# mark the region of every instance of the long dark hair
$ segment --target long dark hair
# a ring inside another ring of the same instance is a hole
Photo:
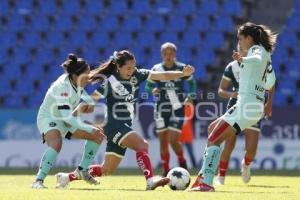
[[[107,77],[113,74],[117,70],[117,66],[121,67],[126,64],[127,61],[129,60],[133,60],[135,59],[134,55],[129,51],[127,50],[123,50],[118,52],[116,50],[113,55],[114,56],[111,56],[109,60],[102,64],[97,68],[91,71],[90,74],[90,80],[93,82],[101,81],[105,78],[103,76]]]
[[[246,23],[239,27],[238,31],[238,35],[251,36],[253,39],[255,44],[262,45],[268,52],[272,53],[274,49],[276,42],[277,36],[278,35],[273,32],[267,26],[263,25],[257,25],[253,23],[249,22]]]
[[[63,67],[65,72],[69,74],[70,76],[74,74],[78,76],[79,75],[85,71],[89,68],[89,64],[83,59],[82,58],[78,58],[75,54],[70,53],[67,58],[62,64],[61,66]]]

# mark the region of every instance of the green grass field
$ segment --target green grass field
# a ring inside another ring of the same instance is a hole
[[[145,191],[145,181],[143,176],[139,175],[137,170],[131,171],[119,170],[116,175],[107,177],[100,178],[101,185],[95,186],[91,186],[82,181],[73,182],[67,189],[55,189],[55,178],[52,174],[56,172],[55,169],[50,176],[46,179],[45,184],[50,189],[42,190],[34,190],[29,187],[34,179],[33,170],[0,170],[0,200],[14,200],[18,199],[22,200],[26,199],[35,200],[47,200],[60,199],[71,200],[76,199],[81,200],[118,199],[133,200],[131,199],[158,200],[170,199],[174,200],[181,199],[203,199],[208,200],[212,199],[229,200],[241,199],[246,200],[252,200],[256,199],[263,200],[296,200],[300,199],[300,180],[299,171],[287,172],[274,172],[270,171],[258,172],[254,172],[250,184],[246,185],[242,183],[241,178],[237,172],[233,172],[227,177],[225,186],[218,186],[215,193],[191,193],[183,191],[171,191],[169,187],[159,188],[154,191]],[[193,174],[193,181],[195,177]]]

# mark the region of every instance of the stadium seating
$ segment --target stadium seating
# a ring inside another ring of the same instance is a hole
[[[38,107],[48,86],[62,71],[59,66],[70,52],[78,53],[93,65],[105,60],[116,50],[127,48],[131,49],[135,54],[139,64],[149,68],[161,60],[159,47],[161,43],[169,41],[174,42],[178,47],[178,60],[195,65],[196,69],[195,76],[198,80],[207,80],[207,67],[214,64],[217,57],[216,50],[222,48],[225,44],[225,33],[235,33],[235,24],[234,17],[243,16],[243,0],[204,0],[200,1],[194,0],[166,0],[162,1],[154,0],[62,0],[58,1],[26,0],[19,1],[15,0],[1,0],[0,5],[0,54],[1,58],[0,67],[1,90],[0,95],[5,100],[0,107]],[[294,103],[300,105],[299,90],[296,86],[299,76],[299,56],[300,6],[300,1],[296,0],[295,5],[295,10],[287,20],[286,26],[278,41],[278,45],[273,57],[273,68],[280,74],[278,92],[275,96],[275,104],[288,104],[287,98],[294,98]],[[285,73],[281,74],[284,68]],[[290,79],[294,81],[288,83]]]

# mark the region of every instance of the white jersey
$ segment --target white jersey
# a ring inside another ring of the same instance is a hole
[[[70,81],[68,74],[63,74],[53,83],[52,84],[48,90],[41,106],[40,105],[39,114],[44,115],[50,116],[49,115],[54,118],[60,118],[62,117],[60,111],[59,113],[59,108],[64,106],[68,106],[71,111],[75,109],[78,104],[80,103],[80,99],[82,99],[88,103],[89,103],[93,102],[91,98],[82,87],[74,87]]]
[[[265,48],[259,45],[253,45],[249,50],[247,56],[243,58],[243,62],[240,66],[239,81],[239,98],[243,99],[250,95],[255,96],[259,100],[264,101],[265,89],[270,89],[274,85],[275,81],[275,77],[274,73],[272,69],[271,60],[271,54],[265,50]],[[267,85],[267,76],[269,80]]]

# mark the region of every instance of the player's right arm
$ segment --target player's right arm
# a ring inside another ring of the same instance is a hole
[[[220,84],[218,90],[218,95],[223,98],[227,99],[232,98],[237,98],[238,93],[236,92],[228,91],[228,88],[232,79],[232,73],[230,73],[229,67],[228,65],[225,69],[224,73],[220,82]]]

